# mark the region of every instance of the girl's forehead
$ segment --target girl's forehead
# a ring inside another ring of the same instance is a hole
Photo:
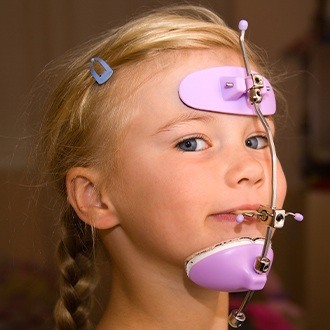
[[[187,49],[167,51],[153,59],[150,68],[148,64],[148,70],[151,70],[155,74],[162,73],[163,70],[171,70],[176,69],[178,74],[190,72],[192,70],[196,70],[216,66],[229,66],[233,65],[238,66],[243,66],[244,64],[241,54],[239,54],[232,50],[218,47],[220,48],[211,48]]]
[[[166,52],[153,59],[149,60],[137,67],[134,74],[138,76],[135,101],[137,106],[147,103],[154,106],[160,103],[175,103],[180,102],[193,109],[244,115],[255,115],[255,111],[248,99],[247,90],[249,84],[243,64],[242,56],[229,49],[219,48],[203,49],[172,51]],[[264,115],[274,115],[276,105],[274,93],[268,80],[262,77],[264,81],[263,91],[264,97],[261,107]]]
[[[218,66],[243,66],[243,60],[240,55],[229,49],[219,47],[219,48],[192,49],[172,50],[166,51],[136,64],[136,62],[123,70],[125,72],[124,79],[129,79],[131,84],[136,85],[132,88],[138,90],[141,88],[153,86],[166,83],[176,87],[177,90],[181,80],[188,74],[194,71],[206,68]],[[170,79],[165,78],[170,77]]]

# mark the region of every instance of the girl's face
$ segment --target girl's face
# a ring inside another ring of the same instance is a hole
[[[160,59],[148,65],[148,73],[152,78],[143,83],[137,91],[134,98],[138,104],[130,104],[136,111],[119,151],[120,169],[108,191],[121,224],[112,230],[107,243],[111,250],[123,248],[123,254],[133,252],[141,257],[174,264],[182,268],[185,258],[197,251],[219,242],[239,237],[263,237],[267,228],[253,219],[238,224],[231,212],[238,209],[257,209],[260,204],[269,205],[271,192],[271,176],[270,153],[263,126],[256,117],[223,114],[194,110],[184,105],[178,97],[178,88],[181,80],[190,72],[209,67],[228,65],[242,66],[241,56],[222,50],[208,50],[188,51],[173,59],[173,54],[162,55]],[[278,165],[278,207],[282,206],[286,191],[286,181],[280,165]],[[167,68],[157,73],[160,61],[166,63]],[[275,128],[269,119],[270,127]]]

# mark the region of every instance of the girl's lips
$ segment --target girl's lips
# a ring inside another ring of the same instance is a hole
[[[230,213],[217,213],[219,214],[214,214],[210,215],[213,216],[211,217],[218,221],[223,221],[225,222],[230,221],[234,221],[235,223],[237,215]]]
[[[231,213],[220,213],[216,214],[212,214],[211,216],[215,221],[222,222],[234,222],[238,223],[237,220],[237,214]],[[244,217],[244,222],[251,222],[256,221],[256,218],[254,217]]]
[[[237,222],[237,215],[245,212],[247,213],[251,212],[255,212],[259,208],[260,204],[255,204],[249,205],[245,204],[222,212],[216,213],[211,215],[211,217],[218,221],[228,222],[227,221],[233,222]],[[244,217],[244,222],[251,222],[257,220],[256,217],[252,217],[250,216],[248,217]]]

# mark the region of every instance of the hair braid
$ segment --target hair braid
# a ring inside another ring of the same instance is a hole
[[[95,257],[94,241],[94,237],[92,228],[84,224],[77,216],[70,206],[62,215],[61,221],[63,229],[63,236],[59,244],[57,252],[58,262],[61,273],[60,284],[60,296],[56,305],[55,312],[55,318],[56,328],[61,330],[82,329],[92,329],[93,327],[89,319],[93,297],[93,292],[96,286],[94,261]]]

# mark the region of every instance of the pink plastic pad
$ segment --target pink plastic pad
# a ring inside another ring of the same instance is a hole
[[[236,240],[225,242],[195,254],[186,260],[186,272],[188,277],[195,283],[203,287],[213,290],[228,292],[236,292],[253,290],[261,290],[264,286],[267,280],[267,273],[258,274],[254,268],[257,257],[261,256],[263,248],[264,239],[259,239],[253,240],[249,238],[242,238]],[[273,257],[273,252],[271,247],[268,252],[267,257],[272,263]]]
[[[244,67],[226,66],[221,67],[213,67],[191,73],[182,80],[179,87],[179,96],[182,102],[188,106],[195,109],[225,113],[243,115],[256,115],[254,107],[248,99],[247,91],[252,85],[252,80],[250,76],[246,76],[246,71]],[[267,79],[263,77],[264,86],[261,90],[263,98],[259,106],[263,115],[273,115],[276,110],[276,104],[274,92],[272,87]]]

